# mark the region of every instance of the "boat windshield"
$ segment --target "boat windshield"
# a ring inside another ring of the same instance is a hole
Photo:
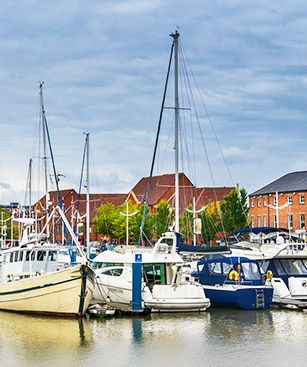
[[[305,259],[276,259],[274,261],[276,268],[277,272],[281,275],[290,274],[294,275],[298,275],[302,274],[307,275],[307,260]]]
[[[107,267],[122,266],[123,266],[123,263],[117,263],[101,262],[92,262],[92,268],[95,269],[103,268]]]
[[[261,274],[258,267],[256,263],[251,263],[253,262],[243,263],[245,262],[241,263],[241,268],[244,275],[245,280],[261,280]]]

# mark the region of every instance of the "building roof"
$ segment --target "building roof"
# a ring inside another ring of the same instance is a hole
[[[175,174],[165,174],[152,177],[151,188],[148,200],[148,205],[153,206],[160,202],[167,194],[170,190],[173,192],[175,185]],[[148,186],[149,177],[143,177],[131,190],[137,197],[140,203],[143,203],[145,198]],[[195,187],[191,181],[187,177],[184,173],[179,173],[179,180],[180,186],[185,188],[195,189]]]
[[[301,171],[289,173],[274,181],[260,189],[250,194],[249,196],[255,196],[275,193],[277,191],[281,193],[284,192],[294,192],[307,191],[307,171]]]

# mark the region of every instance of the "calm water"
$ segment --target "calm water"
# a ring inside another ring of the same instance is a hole
[[[31,366],[73,367],[86,366],[163,366],[282,366],[307,366],[307,315],[302,312],[279,310],[272,310],[264,312],[227,310],[223,309],[217,310],[212,309],[206,313],[194,314],[172,314],[152,315],[145,318],[128,318],[68,320],[0,313],[0,367],[20,366],[24,367]]]

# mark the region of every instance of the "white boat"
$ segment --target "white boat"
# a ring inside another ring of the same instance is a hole
[[[94,283],[94,273],[88,265],[84,264],[60,269],[58,261],[61,248],[62,247],[38,241],[30,241],[26,239],[27,228],[25,228],[23,237],[19,246],[13,247],[3,251],[3,260],[1,268],[0,301],[0,310],[28,313],[70,316],[82,316],[87,309],[92,298]],[[28,222],[28,218],[24,219]]]
[[[260,262],[263,272],[271,274],[271,282],[273,286],[273,303],[283,306],[287,306],[297,308],[307,308],[307,244],[300,242],[293,242],[285,241],[280,232],[275,241],[267,241],[262,235],[262,241],[250,242],[241,242],[230,246],[231,252],[237,256],[242,254],[247,257],[252,259],[256,259]],[[256,229],[250,228],[251,232]]]
[[[97,256],[92,262],[97,278],[97,284],[94,291],[93,302],[104,303],[123,309],[130,309],[132,302],[132,267],[136,254],[142,254],[142,269],[143,273],[142,286],[142,298],[143,306],[149,308],[154,312],[205,311],[210,305],[210,300],[206,298],[203,290],[201,286],[193,283],[182,275],[181,270],[184,263],[182,258],[176,251],[176,236],[174,232],[169,232],[162,236],[153,248],[136,247],[132,248],[117,248],[113,251],[109,250],[105,251]]]

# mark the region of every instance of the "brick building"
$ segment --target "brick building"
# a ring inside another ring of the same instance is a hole
[[[225,196],[234,188],[232,187],[219,187],[215,188],[209,187],[197,188],[184,173],[179,173],[180,199],[180,214],[182,214],[187,207],[192,204],[194,197],[195,201],[196,211],[210,202],[222,201]],[[95,233],[93,219],[97,213],[97,209],[102,205],[106,203],[111,203],[116,206],[124,204],[128,200],[135,204],[141,205],[144,202],[148,185],[149,177],[143,177],[132,189],[129,193],[111,194],[90,194],[90,215],[91,221],[90,225],[91,231],[90,237],[91,241],[100,240],[103,235]],[[153,177],[148,203],[151,211],[155,211],[156,206],[164,199],[174,208],[175,182],[175,174],[166,174]],[[72,226],[74,226],[78,199],[78,194],[74,189],[60,190],[60,196],[63,203],[65,213]],[[37,214],[39,229],[42,229],[45,222],[45,195],[40,200],[35,203],[32,208],[32,212]],[[59,242],[63,236],[62,222],[58,214],[51,225],[56,238]],[[86,212],[86,194],[81,194],[79,208],[79,217],[84,217]],[[52,209],[53,205],[57,203],[57,193],[54,191],[49,193],[49,213]],[[86,237],[84,232],[80,237],[81,241]]]
[[[267,226],[285,228],[300,232],[305,230],[307,214],[307,171],[300,171],[287,174],[249,195],[250,218],[251,226],[254,227]],[[279,209],[277,214],[276,205]]]

